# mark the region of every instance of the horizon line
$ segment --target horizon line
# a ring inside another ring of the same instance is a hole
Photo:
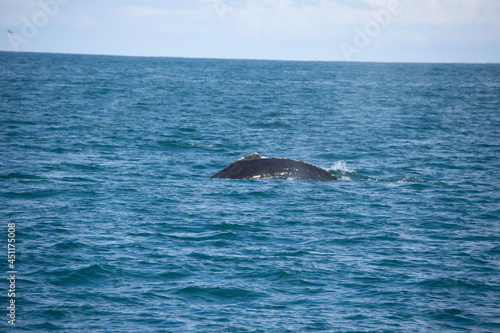
[[[139,58],[162,58],[204,60],[234,60],[257,61],[270,61],[293,62],[320,62],[343,63],[367,63],[390,64],[446,64],[453,65],[451,64],[462,65],[500,65],[500,62],[460,62],[452,61],[448,62],[442,61],[435,62],[429,61],[381,61],[337,60],[307,60],[289,59],[243,58],[216,57],[212,58],[208,57],[172,56],[159,56],[133,55],[94,53],[78,53],[60,52],[38,51],[24,51],[4,50],[0,50],[3,53],[20,53],[43,54],[65,55],[86,56],[120,57]]]

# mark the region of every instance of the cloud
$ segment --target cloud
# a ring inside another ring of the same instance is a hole
[[[500,1],[494,0],[435,0],[431,1],[427,0],[400,0],[405,9],[403,16],[402,22],[419,24],[446,25],[469,24],[473,23],[497,25],[500,17]]]
[[[267,1],[249,1],[224,13],[224,25],[229,29],[245,38],[249,38],[254,41],[274,39],[289,40],[295,39],[302,40],[327,40],[338,34],[339,29],[343,26],[349,26],[363,22],[363,17],[367,17],[369,13],[367,8],[353,8],[341,2],[323,0],[319,1],[298,1],[286,0],[275,1],[269,0]]]
[[[177,56],[215,56],[219,57],[344,60],[338,55],[341,42],[351,43],[357,31],[365,29],[366,25],[374,20],[373,14],[388,8],[388,4],[398,0],[188,0],[182,1],[136,0],[115,0],[105,1],[89,0],[84,2],[70,1],[61,8],[59,14],[40,30],[40,35],[30,40],[29,49],[35,51],[38,46],[38,38],[45,37],[44,50],[49,51],[51,47],[66,52],[99,53]],[[393,60],[397,50],[413,50],[417,55],[446,53],[444,49],[467,50],[481,56],[500,44],[500,0],[399,0],[404,12],[392,16],[390,24],[384,26],[361,55],[364,60],[370,60],[371,54],[378,54],[377,60],[381,60],[389,51]],[[16,31],[22,31],[23,17],[30,19],[40,8],[39,2],[52,0],[26,0],[22,1],[0,0],[0,23]],[[10,49],[6,41],[0,40],[0,49]],[[53,40],[55,47],[48,44]]]
[[[184,38],[182,45],[190,44],[190,40],[200,42],[201,37],[207,47],[218,48],[218,52],[226,51],[229,57],[244,57],[249,48],[263,57],[267,54],[279,54],[279,47],[287,57],[308,53],[308,57],[316,51],[320,59],[335,59],[339,44],[343,42],[351,42],[357,29],[363,29],[368,22],[373,21],[373,13],[387,9],[390,2],[399,2],[395,0],[205,0],[198,2],[199,6],[187,6],[179,8],[172,8],[166,5],[155,5],[121,6],[115,12],[130,25],[145,26],[160,33],[170,35],[172,40]],[[440,48],[487,44],[500,35],[497,21],[500,16],[500,1],[494,0],[399,0],[403,13],[391,16],[391,24],[384,28],[371,44],[370,48],[382,53],[385,47],[394,50],[411,46],[417,51],[431,46],[438,53]]]

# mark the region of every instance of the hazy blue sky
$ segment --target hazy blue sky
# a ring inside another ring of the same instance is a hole
[[[174,0],[0,0],[0,28],[4,31],[0,38],[0,50],[71,53],[152,56],[269,59],[298,60],[432,62],[500,62],[500,0]],[[9,36],[7,29],[15,33]]]

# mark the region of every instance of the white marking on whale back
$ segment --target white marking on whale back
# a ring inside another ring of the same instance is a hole
[[[267,158],[265,157],[260,156],[257,152],[255,152],[247,156],[241,158],[236,161],[247,160],[251,160],[256,159]]]

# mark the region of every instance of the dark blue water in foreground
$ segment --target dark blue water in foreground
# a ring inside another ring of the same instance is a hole
[[[500,65],[386,64],[173,59],[9,53],[0,53],[0,163],[1,273],[2,279],[0,331],[8,331],[7,243],[9,222],[16,224],[16,330],[39,332],[442,332],[500,332]],[[295,180],[232,180],[208,178],[237,159],[254,152],[268,156],[300,159],[324,167],[343,180],[338,182]]]

